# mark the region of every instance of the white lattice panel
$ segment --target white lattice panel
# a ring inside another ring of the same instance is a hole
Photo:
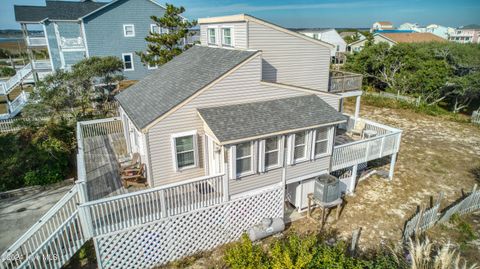
[[[283,208],[283,193],[280,187],[265,192],[202,209],[160,220],[150,224],[135,227],[124,231],[112,233],[94,238],[97,250],[99,268],[147,268],[187,256],[197,252],[211,249],[239,238],[243,232],[253,225],[259,223],[263,218],[272,217],[282,217]]]

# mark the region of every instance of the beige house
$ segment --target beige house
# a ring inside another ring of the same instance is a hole
[[[391,22],[387,21],[380,21],[373,23],[372,27],[370,31],[370,32],[374,32],[380,30],[393,30],[394,28],[393,24]]]
[[[387,43],[391,46],[401,43],[414,43],[437,42],[446,42],[446,40],[438,36],[431,33],[420,33],[414,32],[412,33],[377,33],[373,35],[373,40],[374,44],[377,44],[383,42]],[[351,53],[358,52],[362,50],[365,46],[367,41],[369,40],[365,39],[361,40],[349,44],[347,50]]]
[[[80,122],[77,126],[78,153],[77,158],[78,180],[70,192],[32,229],[7,250],[8,254],[21,253],[25,258],[14,266],[6,260],[2,265],[7,268],[37,268],[38,256],[54,249],[59,253],[54,266],[44,266],[40,268],[60,268],[88,240],[93,239],[99,268],[149,268],[236,240],[247,230],[267,219],[283,222],[296,221],[307,207],[309,194],[313,192],[320,177],[334,179],[327,192],[341,205],[342,195],[353,193],[363,171],[369,169],[370,161],[382,158],[388,163],[388,179],[392,180],[401,138],[401,130],[359,117],[362,82],[361,75],[330,70],[331,45],[249,15],[238,15],[199,19],[201,44],[192,47],[116,96],[119,104],[119,117]],[[351,116],[343,113],[344,98],[356,98],[355,112]],[[124,169],[129,163],[136,168]]]

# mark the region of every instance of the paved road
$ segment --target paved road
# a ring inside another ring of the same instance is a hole
[[[72,185],[69,185],[57,187],[52,189],[33,191],[25,195],[18,197],[13,197],[0,200],[0,254],[12,244],[49,210],[67,191],[71,189]]]

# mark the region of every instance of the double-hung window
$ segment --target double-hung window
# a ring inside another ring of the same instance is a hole
[[[123,65],[124,67],[124,71],[130,71],[134,70],[133,58],[133,54],[131,53],[126,53],[122,54]]]
[[[197,154],[196,132],[194,131],[192,132],[177,134],[173,135],[172,142],[174,157],[175,168],[177,171],[189,168],[197,167]]]
[[[208,44],[216,45],[217,44],[216,33],[216,28],[208,28],[207,35],[208,35],[207,39],[208,37]]]
[[[134,37],[135,35],[135,29],[133,24],[125,24],[123,25],[124,33],[124,37]]]
[[[315,130],[314,145],[314,151],[315,157],[319,157],[324,155],[328,153],[329,151],[328,147],[329,143],[328,139],[329,135],[329,128],[327,127],[323,127],[325,128],[320,128]]]
[[[150,32],[153,33],[159,34],[161,33],[160,31],[160,27],[156,24],[151,24],[150,27]]]
[[[236,172],[237,176],[240,176],[252,173],[253,171],[253,142],[244,142],[246,143],[237,144],[236,147]]]
[[[265,157],[264,161],[265,169],[266,170],[280,166],[280,137],[276,136],[275,137],[271,137],[266,139],[265,142]]]
[[[307,131],[303,131],[294,134],[294,141],[293,156],[293,160],[295,161],[299,161],[306,160],[307,156]]]
[[[225,46],[232,46],[232,29],[230,28],[222,28],[222,45]]]

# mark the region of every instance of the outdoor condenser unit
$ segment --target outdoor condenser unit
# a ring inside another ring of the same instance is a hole
[[[338,178],[328,174],[324,174],[326,175],[321,175],[315,178],[315,182],[313,195],[315,199],[324,203],[329,203],[334,201],[338,199],[341,195],[339,185],[339,180]]]

